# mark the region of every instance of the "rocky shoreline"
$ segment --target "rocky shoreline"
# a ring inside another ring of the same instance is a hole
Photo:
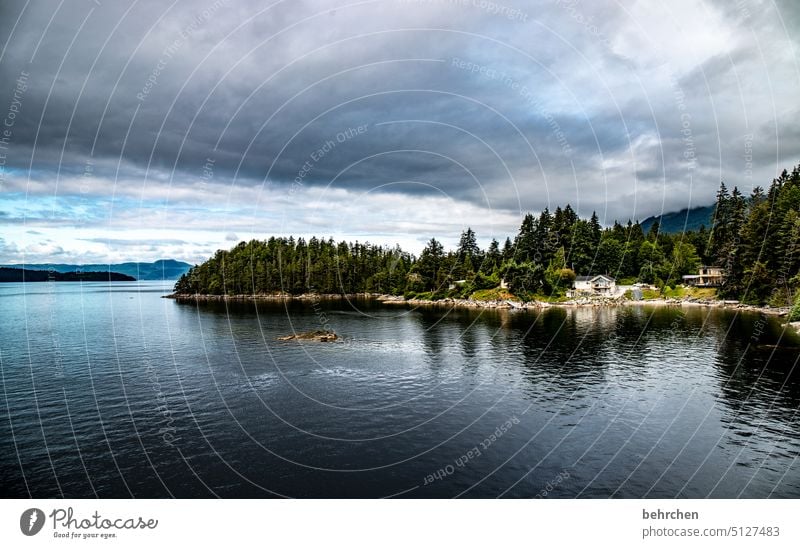
[[[767,306],[756,306],[742,304],[736,301],[665,299],[638,300],[616,299],[589,299],[571,300],[553,303],[538,301],[523,302],[501,301],[475,301],[467,299],[444,299],[436,301],[431,301],[390,296],[377,299],[384,304],[408,304],[418,306],[429,306],[433,305],[455,307],[524,310],[535,310],[554,307],[567,308],[583,308],[633,306],[713,307],[755,312],[776,316],[787,316],[791,308],[775,308]]]
[[[421,299],[407,299],[401,296],[373,293],[356,293],[352,294],[308,294],[292,295],[288,294],[230,295],[172,294],[163,297],[183,301],[293,301],[310,302],[361,299],[373,299],[383,304],[457,308],[523,310],[537,310],[554,307],[570,308],[635,306],[713,307],[760,313],[775,316],[787,316],[791,309],[790,307],[775,308],[767,306],[756,306],[743,304],[736,301],[681,299],[628,300],[621,298],[587,298],[557,302],[530,301],[524,302],[507,300],[497,301],[479,301],[468,299],[458,299],[448,298],[434,301]],[[790,325],[800,330],[800,321]]]
[[[320,294],[314,293],[294,295],[285,293],[273,294],[248,294],[226,295],[192,294],[180,294],[174,293],[161,297],[182,301],[293,301],[291,300],[303,301],[338,300],[361,299],[372,299],[383,296],[379,294],[367,293],[339,294]]]

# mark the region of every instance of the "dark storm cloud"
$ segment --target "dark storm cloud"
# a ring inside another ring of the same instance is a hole
[[[52,3],[3,2],[0,41],[8,41],[0,68],[3,86],[0,105],[10,104],[19,74],[30,74],[20,113],[13,127],[13,152],[7,165],[25,173],[16,190],[31,182],[85,177],[88,195],[107,195],[112,179],[116,185],[189,185],[206,180],[258,186],[267,179],[276,187],[328,185],[361,193],[381,185],[408,196],[438,194],[511,211],[569,202],[610,211],[609,216],[642,218],[665,207],[683,207],[687,194],[670,192],[664,203],[665,189],[692,188],[701,203],[708,203],[719,180],[742,171],[746,135],[750,135],[754,178],[765,178],[777,169],[776,162],[795,162],[797,136],[763,106],[770,102],[782,117],[799,85],[778,14],[790,25],[796,25],[796,10],[788,4],[743,17],[742,12],[721,5],[707,23],[707,32],[748,27],[766,49],[784,48],[785,57],[760,54],[745,32],[719,50],[688,26],[681,50],[656,45],[651,59],[646,47],[657,31],[615,3],[545,2],[497,2],[520,10],[520,15],[506,18],[468,2],[391,0],[349,6],[343,2],[284,2],[269,8],[260,3],[227,1],[102,3],[72,0],[61,4],[54,16]],[[696,62],[687,61],[686,41],[697,40]],[[772,89],[763,85],[766,76],[775,78]],[[685,13],[677,26],[691,24]]]

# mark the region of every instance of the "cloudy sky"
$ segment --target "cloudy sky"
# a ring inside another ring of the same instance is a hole
[[[596,210],[605,224],[710,203],[721,179],[748,192],[800,161],[800,5],[795,1],[398,0],[158,1],[63,0],[59,3],[2,0],[0,16],[0,263],[91,262],[176,258],[195,262],[239,240],[272,235],[310,235],[395,244],[417,252],[432,235],[452,246],[465,226],[475,228],[482,244],[515,233],[523,213],[570,203],[584,216]]]

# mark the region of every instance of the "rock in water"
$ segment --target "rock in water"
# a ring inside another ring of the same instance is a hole
[[[298,333],[290,335],[278,337],[278,340],[284,341],[289,340],[309,340],[323,342],[329,342],[337,340],[339,338],[334,331],[316,330],[308,332]]]

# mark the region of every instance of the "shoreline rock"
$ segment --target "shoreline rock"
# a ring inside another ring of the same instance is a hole
[[[510,301],[478,301],[470,299],[447,298],[438,300],[408,299],[402,296],[374,293],[332,294],[308,294],[292,295],[284,293],[280,294],[218,295],[183,294],[170,294],[162,297],[182,301],[306,301],[369,299],[388,305],[402,305],[478,309],[523,310],[537,310],[554,307],[572,308],[642,306],[710,307],[761,313],[774,316],[787,316],[791,307],[774,308],[767,306],[746,305],[737,301],[723,300],[706,300],[669,298],[646,300],[628,300],[621,298],[587,298],[575,299],[559,302],[530,301],[526,302]]]
[[[177,300],[196,301],[283,301],[290,300],[307,301],[361,299],[374,298],[381,296],[380,294],[365,293],[343,294],[319,294],[313,293],[293,295],[287,293],[267,294],[248,294],[226,295],[192,294],[180,294],[174,293],[167,295],[163,295],[162,298]]]
[[[331,342],[339,339],[336,333],[332,331],[320,330],[312,331],[277,337],[277,340],[281,341],[298,340],[305,340],[321,342]]]

